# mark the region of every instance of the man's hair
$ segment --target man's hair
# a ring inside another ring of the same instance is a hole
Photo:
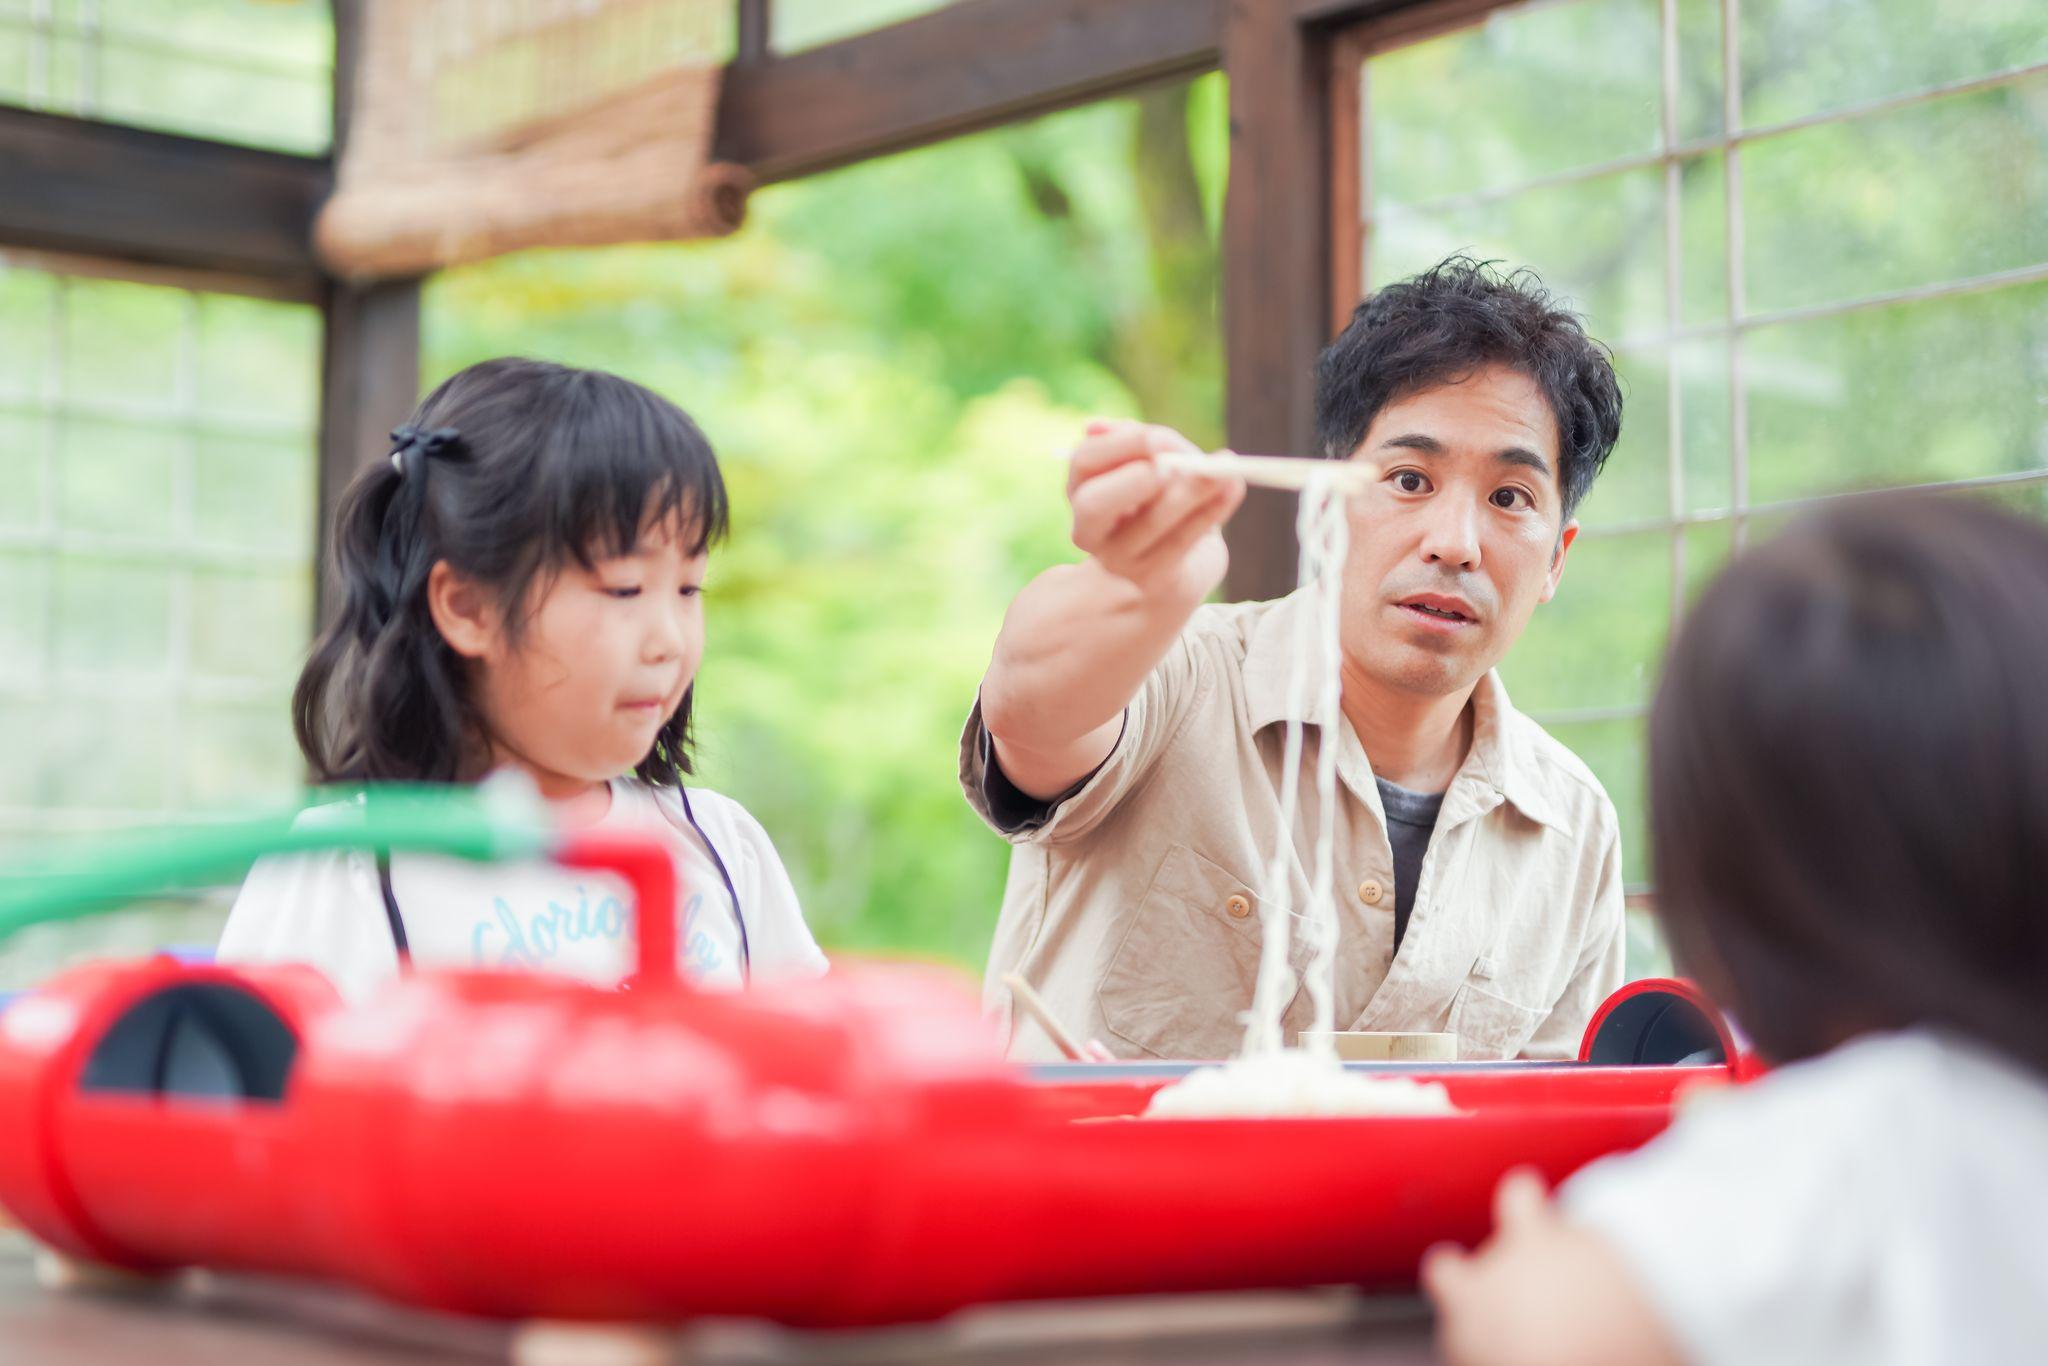
[[[1815,1054],[1865,1030],[1936,1026],[1976,1040],[2037,1071],[2048,1072],[2048,717],[2040,701],[2048,656],[2048,529],[1983,503],[1919,494],[1862,497],[1805,519],[1738,560],[1702,597],[1674,642],[1650,720],[1650,799],[1658,909],[1680,965],[1731,1011],[1768,1057],[1787,1062]]]
[[[1577,314],[1560,306],[1530,270],[1501,274],[1493,264],[1457,254],[1416,277],[1386,286],[1362,302],[1341,334],[1322,352],[1317,365],[1316,418],[1324,456],[1343,460],[1356,449],[1385,405],[1425,390],[1462,380],[1483,366],[1496,363],[1527,375],[1544,394],[1557,420],[1560,448],[1558,477],[1565,519],[1573,516],[1621,433],[1622,395],[1607,348],[1588,337]]]

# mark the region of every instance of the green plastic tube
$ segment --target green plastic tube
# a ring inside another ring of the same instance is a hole
[[[38,866],[0,874],[0,940],[29,925],[78,918],[172,889],[238,880],[257,858],[270,854],[355,848],[431,852],[488,862],[547,855],[559,838],[539,798],[472,788],[382,786],[317,792],[291,809],[259,818],[147,830],[112,836]]]

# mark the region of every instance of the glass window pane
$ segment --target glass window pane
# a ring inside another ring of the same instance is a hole
[[[1680,180],[1680,323],[1689,326],[1727,321],[1729,314],[1729,286],[1726,156],[1718,152],[1709,155],[1687,158],[1679,162]]]
[[[304,74],[204,65],[185,56],[108,40],[98,57],[102,93],[94,115],[116,122],[170,130],[202,138],[314,153],[323,149],[330,133],[332,95],[324,79],[308,79]]]
[[[1528,181],[1657,149],[1660,140],[1661,22],[1658,0],[1582,0],[1578,3],[1520,7],[1496,13],[1480,24],[1376,56],[1369,65],[1365,105],[1373,207],[1420,203]]]
[[[1549,733],[1589,766],[1614,804],[1620,821],[1624,883],[1639,884],[1651,881],[1646,794],[1645,721],[1641,717],[1585,722],[1561,722],[1545,726]]]
[[[69,278],[63,287],[62,393],[73,401],[124,408],[173,406],[179,399],[181,355],[186,339],[187,292],[178,289],[112,280]]]
[[[40,764],[32,805],[60,810],[123,813],[155,813],[165,810],[169,761],[176,731],[169,708],[159,701],[94,697],[59,700],[45,705],[32,750]],[[109,735],[119,736],[118,749],[109,748]]]
[[[1837,301],[2048,262],[2048,73],[2004,85],[1897,109],[1876,116],[1814,126],[1747,145],[1742,153],[1748,309],[1763,312]]]
[[[37,762],[43,725],[41,708],[33,703],[16,701],[0,693],[0,754],[11,756],[10,762],[0,763],[0,807],[29,808],[40,800],[41,771]],[[0,870],[7,866],[6,852],[0,852]],[[4,665],[0,665],[0,676],[4,676]]]
[[[259,575],[247,572],[197,571],[192,576],[190,665],[194,676],[276,684],[281,697],[295,678],[303,645],[311,637],[312,591],[309,575]]]
[[[1747,336],[1744,369],[1749,394],[1750,502],[1760,504],[1847,489],[1944,481],[2028,470],[2048,464],[2048,362],[2048,281],[2027,286],[1873,309],[1758,329]]]
[[[1721,337],[1688,339],[1671,346],[1627,347],[1616,354],[1616,368],[1624,390],[1623,436],[1577,516],[1587,528],[1664,519],[1674,514],[1670,485],[1671,401],[1674,368],[1680,407],[1677,437],[1681,447],[1682,511],[1692,512],[1732,507],[1731,459],[1728,432],[1731,415],[1727,342]]]
[[[322,337],[319,313],[298,305],[227,295],[203,295],[197,311],[198,343],[198,408],[206,416],[256,420],[311,431],[318,418]]]
[[[108,32],[196,51],[223,62],[269,63],[315,70],[332,64],[333,34],[328,0],[181,0],[169,5],[160,0],[95,0],[101,26]]]
[[[25,529],[40,526],[43,519],[47,419],[38,413],[0,408],[0,529]]]
[[[40,554],[0,553],[0,679],[36,678],[46,666],[50,597],[48,557]],[[0,749],[0,755],[18,752]]]
[[[18,107],[33,107],[42,103],[40,89],[42,82],[31,61],[30,44],[18,35],[22,19],[5,5],[0,5],[0,104]]]
[[[1668,348],[1654,345],[1626,348],[1615,355],[1616,370],[1625,396],[1621,437],[1577,515],[1583,526],[1595,527],[1665,518],[1670,515]]]
[[[1676,348],[1681,400],[1682,476],[1687,513],[1733,507],[1732,447],[1729,438],[1732,415],[1728,345],[1725,339],[1719,336],[1684,340]],[[1624,424],[1633,419],[1625,409]]]
[[[58,560],[55,575],[55,668],[67,674],[114,678],[165,675],[171,669],[173,589],[178,575],[159,563],[94,560],[68,555]]]
[[[1668,977],[1674,974],[1669,946],[1654,913],[1650,908],[1631,905],[1626,914],[1625,977],[1631,981],[1654,977]],[[1625,875],[1634,883],[1646,880],[1648,870],[1631,868]]]
[[[289,726],[278,724],[288,707],[288,696],[284,694],[260,705],[198,704],[187,711],[182,758],[182,798],[199,805],[214,808],[247,802],[251,791],[288,792],[304,778],[304,766]]]
[[[9,399],[42,397],[47,383],[58,303],[55,278],[40,272],[12,267],[0,252],[0,395]]]
[[[1742,0],[1740,11],[1744,124],[1755,128],[1872,100],[2048,61],[2048,9],[2037,0],[1883,0],[1846,6],[1839,0]]]
[[[1676,96],[1677,134],[1682,144],[1720,135],[1725,131],[1725,78],[1723,0],[1677,0],[1679,81]]]
[[[317,471],[308,440],[206,433],[198,437],[194,476],[194,531],[203,545],[274,552],[311,558],[316,530]]]
[[[57,450],[57,522],[64,530],[96,532],[130,538],[164,539],[176,533],[176,468],[180,446],[190,442],[184,433],[131,423],[73,418],[62,423]]]
[[[323,153],[331,143],[332,20],[328,0],[94,0],[58,0],[46,5],[0,4],[0,102],[298,153]]]
[[[1589,180],[1528,190],[1510,197],[1441,211],[1400,211],[1376,220],[1370,229],[1371,288],[1414,274],[1458,250],[1527,267],[1584,314],[1594,335],[1612,341],[1662,333],[1666,321],[1663,170],[1648,167]]]
[[[1649,698],[1656,664],[1662,652],[1671,594],[1670,534],[1657,532],[1620,535],[1582,534],[1570,548],[1560,586],[1553,601],[1537,608],[1525,634],[1501,664],[1502,676],[1517,707],[1533,713],[1643,705]]]
[[[31,381],[0,393],[0,756],[0,868],[25,849],[42,853],[108,828],[286,799],[303,780],[290,725],[289,689],[310,637],[320,333],[318,309],[171,287],[60,275],[23,258],[0,268],[0,376],[28,369]],[[131,954],[169,943],[209,943],[217,933],[223,907],[182,904],[67,926],[0,946],[0,982],[21,986],[100,945]]]

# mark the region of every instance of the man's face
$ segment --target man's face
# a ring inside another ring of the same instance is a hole
[[[1578,525],[1563,523],[1557,419],[1538,386],[1521,372],[1488,365],[1462,381],[1421,391],[1384,406],[1351,458],[1377,464],[1383,473],[1371,492],[1352,500],[1341,629],[1346,671],[1406,692],[1443,696],[1468,687],[1496,663],[1523,631],[1535,607],[1553,596]]]

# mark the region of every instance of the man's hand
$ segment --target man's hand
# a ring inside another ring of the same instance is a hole
[[[1508,1173],[1495,1191],[1495,1234],[1478,1252],[1468,1253],[1447,1244],[1430,1249],[1421,1266],[1422,1285],[1437,1307],[1439,1355],[1451,1366],[1683,1366],[1675,1344],[1619,1257],[1603,1238],[1568,1221],[1549,1200],[1541,1177],[1526,1169]]]
[[[1163,427],[1128,421],[1093,423],[1069,460],[1068,497],[1073,513],[1072,542],[1109,572],[1138,586],[1147,596],[1196,604],[1220,583],[1229,561],[1220,529],[1245,498],[1245,483],[1238,476],[1161,470],[1151,457],[1165,452],[1193,452],[1199,449],[1178,433]]]

